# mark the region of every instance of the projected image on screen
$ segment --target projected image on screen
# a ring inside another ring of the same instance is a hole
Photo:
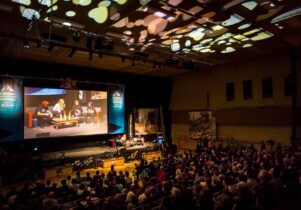
[[[105,91],[68,90],[63,89],[41,88],[24,87],[24,138],[27,139],[40,138],[55,137],[70,136],[87,135],[104,134],[108,132],[107,113],[107,92]]]
[[[135,122],[135,135],[143,135],[154,134],[158,133],[159,130],[158,125],[158,110],[156,109],[136,109],[134,110]]]

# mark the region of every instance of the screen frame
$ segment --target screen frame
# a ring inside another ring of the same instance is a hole
[[[110,135],[114,135],[109,133],[109,122],[108,118],[109,114],[109,108],[108,110],[109,104],[109,99],[108,101],[109,91],[108,86],[106,86],[106,88],[96,90],[94,89],[88,89],[84,88],[78,89],[73,89],[58,87],[54,87],[36,86],[32,85],[34,86],[23,85],[22,92],[23,90],[23,142],[28,142],[45,141],[53,139],[57,140],[60,139],[77,138],[90,137],[103,136]],[[56,89],[73,90],[96,91],[105,91],[107,94],[107,102],[106,100],[107,108],[107,122],[106,120],[107,128],[107,132],[105,133],[81,135],[67,136],[53,136],[47,137],[29,138],[25,138],[25,126],[24,122],[25,118],[25,88],[39,88]]]

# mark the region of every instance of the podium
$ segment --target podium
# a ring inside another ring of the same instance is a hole
[[[160,151],[156,151],[154,152],[144,153],[142,154],[142,158],[148,162],[151,162],[155,160],[158,160],[159,158],[162,159],[162,152]]]
[[[108,168],[112,166],[112,165],[117,166],[123,166],[125,163],[125,159],[122,157],[118,158],[115,158],[103,160],[100,161],[100,166],[103,168]]]

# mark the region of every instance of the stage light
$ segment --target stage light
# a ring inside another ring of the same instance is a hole
[[[93,57],[93,51],[90,51],[89,54],[89,60],[92,61]]]
[[[72,49],[69,55],[67,56],[72,57],[73,57],[74,54],[76,50],[77,49],[73,48]]]
[[[75,43],[79,43],[81,38],[81,34],[80,31],[75,31],[73,34],[73,39]]]
[[[30,48],[29,43],[30,42],[26,39],[24,40],[23,41],[23,45],[24,49],[26,49]]]

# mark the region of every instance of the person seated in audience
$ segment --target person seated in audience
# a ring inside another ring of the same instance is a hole
[[[54,105],[53,110],[54,117],[62,117],[66,115],[66,112],[65,107],[66,107],[64,99],[60,98],[62,99],[59,99],[57,103]]]
[[[108,174],[96,175],[92,178],[81,178],[78,171],[77,176],[77,182],[71,187],[66,187],[66,181],[62,179],[60,188],[55,182],[51,187],[51,182],[47,180],[47,186],[40,181],[36,181],[35,186],[27,184],[18,192],[14,187],[5,194],[0,202],[0,209],[63,209],[70,203],[76,205],[74,209],[132,209],[141,206],[141,209],[192,210],[299,210],[301,206],[300,200],[301,190],[301,159],[294,152],[280,148],[275,148],[270,152],[257,150],[256,148],[238,146],[218,148],[214,146],[210,149],[205,145],[200,147],[199,153],[188,152],[176,154],[176,156],[171,155],[167,158],[158,160],[158,164],[150,164],[136,165],[138,169],[134,183],[132,186],[132,178],[128,172],[121,172],[117,175],[114,166]],[[150,182],[142,183],[139,178],[144,176],[145,169],[147,169]],[[103,202],[93,202],[98,200]]]
[[[44,100],[40,103],[42,104],[38,106],[35,112],[35,115],[38,121],[38,125],[41,127],[47,126],[51,125],[51,121],[53,117],[53,115],[51,111],[50,112],[48,105],[49,107],[49,102],[45,100]]]

